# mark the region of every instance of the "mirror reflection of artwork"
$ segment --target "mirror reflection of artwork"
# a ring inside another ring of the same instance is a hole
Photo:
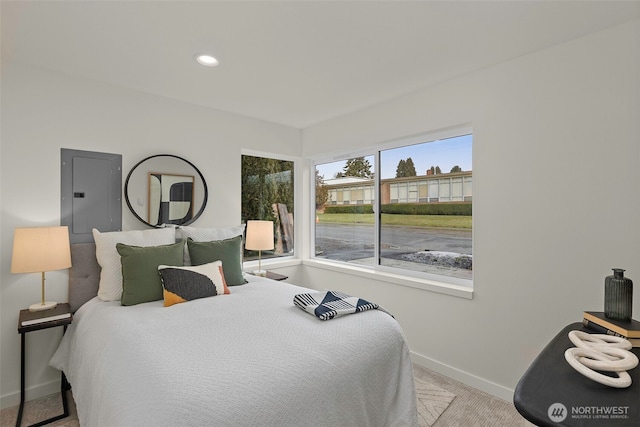
[[[148,222],[152,225],[173,224],[180,225],[185,223],[190,220],[193,216],[194,184],[194,176],[175,175],[159,173],[149,173],[149,205]]]
[[[190,217],[185,212],[185,218],[191,218],[177,225],[189,225],[198,219],[204,211],[208,198],[208,188],[203,175],[196,166],[184,158],[171,154],[156,154],[143,159],[133,166],[126,178],[124,185],[124,197],[127,205],[132,215],[145,224],[152,227],[162,227],[163,221],[160,217],[160,205],[162,197],[162,190],[161,179],[155,178],[155,185],[161,190],[155,189],[156,200],[153,206],[153,215],[150,215],[150,174],[161,176],[168,175],[180,177],[179,182],[184,181],[188,182],[192,181],[191,206]],[[153,224],[149,218],[153,216]],[[176,217],[179,215],[171,215]]]

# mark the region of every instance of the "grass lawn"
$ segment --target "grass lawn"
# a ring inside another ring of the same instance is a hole
[[[392,225],[418,227],[459,228],[472,229],[472,216],[421,215],[382,214],[382,225]],[[374,224],[374,214],[316,214],[320,223],[349,223]]]

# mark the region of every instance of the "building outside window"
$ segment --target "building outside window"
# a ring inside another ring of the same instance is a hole
[[[320,193],[324,188],[326,197],[323,201],[316,198],[315,257],[345,262],[366,262],[374,257],[375,237],[372,209],[375,202],[373,174],[375,166],[373,156],[366,156],[346,159],[342,161],[316,166],[316,194]]]
[[[368,266],[374,268],[433,278],[452,283],[471,285],[473,265],[472,242],[472,134],[464,134],[436,140],[425,139],[387,149],[372,150],[371,154],[327,163],[316,163],[316,189],[327,196],[320,204],[316,198],[315,256],[322,259]],[[361,167],[350,167],[357,163]]]

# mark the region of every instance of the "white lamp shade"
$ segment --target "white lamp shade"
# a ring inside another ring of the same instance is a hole
[[[274,249],[274,238],[273,221],[249,220],[251,221],[247,221],[246,236],[245,249],[250,250],[269,250]]]
[[[14,232],[14,238],[11,268],[11,273],[28,273],[43,272],[64,269],[71,267],[71,261],[68,226],[59,226],[57,227],[17,228]]]

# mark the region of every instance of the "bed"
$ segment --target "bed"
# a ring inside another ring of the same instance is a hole
[[[372,426],[416,426],[417,419],[412,366],[404,334],[395,318],[380,310],[371,310],[326,321],[320,320],[293,305],[295,295],[314,291],[294,285],[245,274],[243,285],[229,286],[229,294],[200,298],[166,306],[162,299],[125,306],[120,300],[105,301],[98,296],[100,278],[103,270],[96,260],[96,246],[92,244],[73,244],[69,302],[76,314],[50,364],[65,373],[73,389],[80,425],[85,426]]]

